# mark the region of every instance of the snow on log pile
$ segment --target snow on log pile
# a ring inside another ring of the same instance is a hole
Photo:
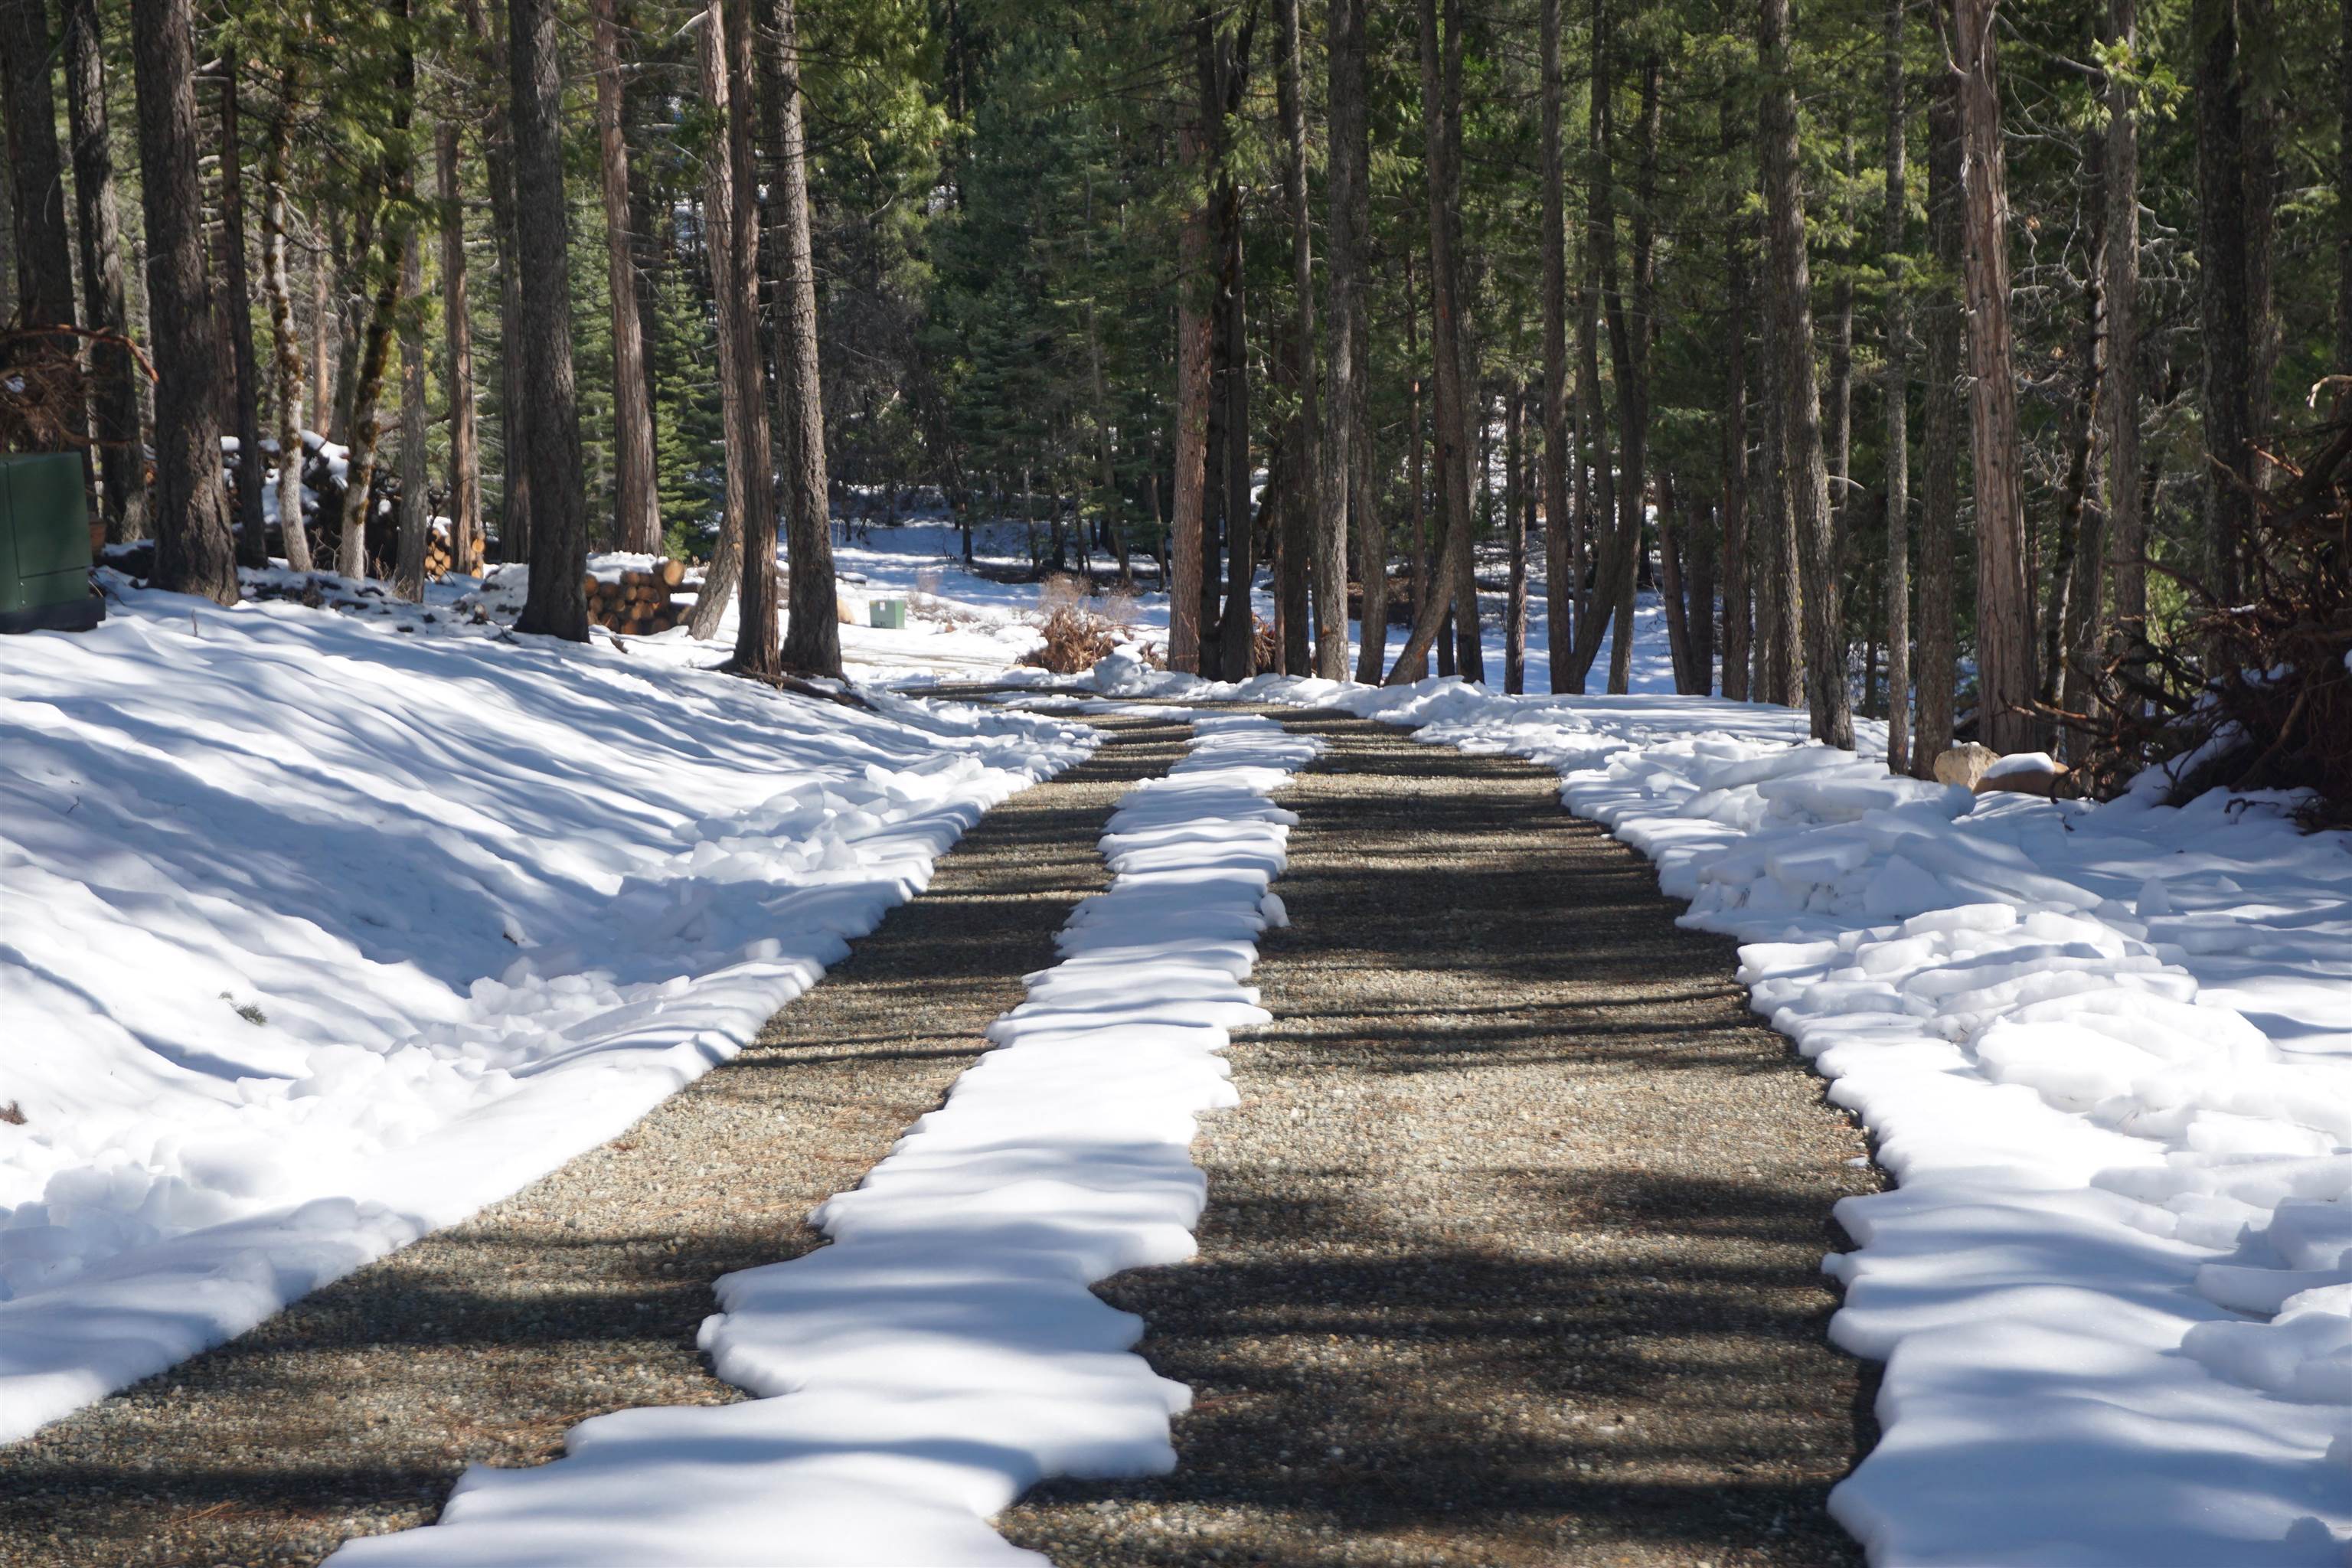
[[[1087,753],[1092,733],[1040,718],[882,698],[872,714],[612,650],[520,639],[439,611],[384,604],[379,617],[251,601],[236,608],[137,589],[109,573],[113,614],[93,633],[0,639],[0,879],[7,892],[0,968],[7,1047],[0,1055],[0,1439],[7,1439],[247,1328],[288,1300],[495,1199],[621,1131],[655,1102],[742,1047],[767,1018],[929,877],[931,863],[989,805]]]
[[[2346,1564],[2352,1525],[2352,834],[2299,834],[2291,796],[2209,795],[2179,809],[2158,805],[2169,781],[2155,770],[2106,805],[1891,778],[1881,762],[1807,743],[1802,712],[1689,697],[1498,699],[1449,681],[1381,691],[1263,680],[1174,693],[1315,701],[1420,728],[1419,739],[1531,758],[1560,773],[1564,803],[1653,858],[1690,925],[1736,935],[1755,1002],[1867,1126],[1897,1189],[1838,1205],[1857,1249],[1826,1260],[1847,1290],[1832,1338],[1853,1352],[1885,1360],[1879,1446],[1832,1495],[1832,1510],[1882,1564]]]
[[[730,1405],[635,1409],[596,1417],[571,1430],[562,1461],[530,1469],[469,1469],[433,1528],[350,1542],[337,1564],[1038,1564],[984,1522],[1043,1477],[1160,1475],[1174,1468],[1168,1425],[1191,1396],[1131,1352],[1143,1326],[1087,1289],[1116,1271],[1186,1260],[1207,1192],[1189,1152],[1199,1111],[1236,1102],[1221,1052],[1232,1029],[1267,1020],[1246,980],[1260,931],[1284,917],[1267,885],[1282,869],[1290,815],[1265,798],[1319,749],[1258,717],[1196,715],[1192,756],[1127,795],[1101,844],[1116,880],[1076,909],[1058,939],[1064,962],[1030,978],[1028,1000],[991,1026],[996,1045],[855,1190],[833,1197],[814,1216],[833,1243],[798,1259],[724,1277],[702,1339],[719,1374],[763,1397]]]

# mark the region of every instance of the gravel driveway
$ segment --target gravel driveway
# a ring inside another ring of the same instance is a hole
[[[1265,938],[1256,978],[1276,1023],[1232,1047],[1242,1107],[1208,1119],[1196,1151],[1212,1194],[1194,1265],[1118,1276],[1101,1293],[1150,1325],[1141,1353],[1197,1394],[1177,1427],[1178,1471],[1147,1484],[1049,1483],[997,1521],[1009,1536],[1066,1564],[1804,1564],[1859,1563],[1860,1552],[1823,1512],[1823,1495],[1870,1442],[1864,1367],[1823,1342],[1835,1296],[1817,1265],[1843,1238],[1827,1219],[1837,1197],[1876,1189],[1864,1142],[1783,1041],[1750,1016],[1728,942],[1680,930],[1645,861],[1559,806],[1555,777],[1527,763],[1414,743],[1386,725],[1295,715],[1290,725],[1328,737],[1326,757],[1278,797],[1300,816],[1280,890],[1294,923]]]
[[[1197,1391],[1173,1476],[1146,1483],[1047,1485],[998,1521],[1008,1535],[1067,1564],[1829,1564],[1860,1561],[1822,1500],[1870,1440],[1864,1367],[1823,1342],[1834,1295],[1817,1271],[1835,1198],[1875,1187],[1863,1141],[1781,1041],[1748,1016],[1727,942],[1681,931],[1642,859],[1559,808],[1554,779],[1528,764],[1413,744],[1385,726],[1278,712],[1331,746],[1280,798],[1300,815],[1281,889],[1295,925],[1265,937],[1257,981],[1277,1022],[1232,1049],[1244,1105],[1209,1119],[1197,1152],[1212,1187],[1196,1263],[1114,1279],[1102,1294],[1150,1322],[1144,1354]],[[940,864],[934,884],[773,1022],[759,1045],[660,1107],[629,1133],[478,1215],[315,1294],[248,1335],[0,1451],[0,1562],[82,1565],[312,1563],[344,1538],[428,1521],[465,1462],[542,1463],[572,1424],[612,1407],[730,1401],[693,1350],[715,1276],[808,1249],[807,1209],[857,1179],[973,1059],[987,1021],[1016,1003],[1073,902],[1106,881],[1094,843],[1119,795],[1182,754],[1181,725],[1125,718],[1093,762],[1001,805]]]

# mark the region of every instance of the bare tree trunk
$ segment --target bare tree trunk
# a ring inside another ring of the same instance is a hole
[[[2074,349],[2077,391],[2069,433],[2069,465],[2063,480],[2052,557],[2044,567],[2049,597],[2042,625],[2041,700],[2046,705],[2073,709],[2084,688],[2084,659],[2088,657],[2104,591],[2104,515],[2090,497],[2099,431],[2097,399],[2104,386],[2105,326],[2102,294],[2105,218],[2104,138],[2089,142],[2084,162],[2089,194],[2089,255]],[[2054,752],[2067,738],[2065,733],[2046,721],[2042,729]]]
[[[1683,542],[1676,508],[1677,500],[1671,473],[1660,473],[1657,481],[1657,521],[1659,542],[1659,585],[1669,645],[1670,663],[1677,694],[1690,695],[1695,689],[1691,616],[1684,596],[1685,586],[1682,566]]]
[[[218,357],[217,325],[206,271],[190,0],[143,0],[131,13],[143,208],[148,247],[147,295],[151,311],[151,348],[155,369],[155,586],[232,604],[240,596],[226,507],[221,481],[219,432],[207,382]]]
[[[128,333],[119,219],[97,0],[65,0],[63,11],[68,121],[77,204],[85,325],[120,339]],[[110,542],[139,540],[147,535],[147,506],[138,397],[139,369],[124,342],[100,341],[91,346],[92,399],[102,513]]]
[[[1450,198],[1445,210],[1455,297],[1454,318],[1459,361],[1458,384],[1461,395],[1450,404],[1454,417],[1463,423],[1457,457],[1461,549],[1455,553],[1452,608],[1457,670],[1465,684],[1486,679],[1480,608],[1475,574],[1477,526],[1484,513],[1470,505],[1471,485],[1467,467],[1474,453],[1480,455],[1479,489],[1484,494],[1492,474],[1485,460],[1488,428],[1477,338],[1471,327],[1470,311],[1477,292],[1475,272],[1465,278],[1464,268],[1472,265],[1463,237],[1462,206],[1463,152],[1462,114],[1465,22],[1464,0],[1444,0],[1445,19],[1442,100],[1444,159]]]
[[[602,196],[605,221],[609,301],[613,332],[617,536],[622,550],[657,552],[662,536],[656,486],[653,428],[644,342],[632,255],[629,155],[623,130],[623,90],[616,0],[594,0],[592,37],[596,83]]]
[[[2147,531],[2140,489],[2140,406],[2138,350],[2138,149],[2136,83],[2128,71],[2110,72],[2105,82],[2107,233],[2105,262],[2107,347],[2103,409],[2107,429],[2107,507],[2110,520],[2114,612],[2110,651],[2118,652],[2145,638]],[[2107,44],[2128,51],[2137,48],[2137,0],[2108,0]],[[2336,363],[2352,366],[2352,310],[2338,331],[2346,340]],[[2347,225],[2352,225],[2352,182],[2347,182],[2338,202]],[[2347,298],[2352,301],[2352,241],[2345,247]],[[2346,0],[2347,42],[2352,45],[2352,0]],[[2347,48],[2345,80],[2352,85],[2352,48]],[[2352,96],[2347,96],[2346,127],[2352,133]],[[2352,134],[2347,134],[2346,156],[2352,159]]]
[[[1429,477],[1424,390],[1419,335],[1420,302],[1414,285],[1412,250],[1405,251],[1407,362],[1412,368],[1409,391],[1409,483],[1412,494],[1412,523],[1409,585],[1412,619],[1416,624],[1431,592],[1427,488]],[[1413,666],[1402,668],[1403,680],[1415,681],[1429,678],[1428,656],[1426,650]],[[1386,625],[1381,627],[1382,647],[1385,650]]]
[[[222,60],[220,114],[223,253],[226,259],[221,298],[225,328],[232,353],[235,382],[233,398],[240,449],[236,513],[238,560],[243,566],[264,567],[268,563],[263,502],[264,472],[259,433],[259,374],[254,350],[247,271],[239,96],[240,57],[232,47]]]
[[[1197,673],[1201,668],[1201,556],[1207,484],[1207,437],[1212,393],[1210,363],[1213,325],[1208,304],[1213,269],[1209,212],[1206,205],[1183,216],[1179,237],[1174,454],[1171,529],[1170,635],[1166,659],[1171,669]],[[1217,88],[1215,20],[1205,9],[1195,18],[1196,93],[1193,113],[1178,131],[1178,160],[1192,178],[1204,173],[1212,159],[1211,142],[1222,108]]]
[[[1850,555],[1849,541],[1851,509],[1856,493],[1852,472],[1853,353],[1854,333],[1853,243],[1849,237],[1837,247],[1842,264],[1832,282],[1828,365],[1829,384],[1824,433],[1825,458],[1831,477],[1831,506],[1834,561],[1841,576]],[[1854,144],[1851,131],[1841,129],[1841,167],[1846,191],[1841,227],[1850,237],[1857,230],[1851,192],[1854,173]],[[1846,112],[1841,103],[1841,121]]]
[[[449,407],[449,514],[451,521],[450,561],[453,571],[462,575],[478,572],[481,523],[480,482],[463,192],[458,163],[459,131],[455,120],[445,120],[437,130],[436,169],[443,216],[440,291],[445,319],[446,386]]]
[[[524,468],[530,487],[530,565],[528,599],[515,629],[585,642],[589,634],[583,584],[587,531],[571,334],[571,304],[561,140],[562,78],[556,0],[510,0],[509,67],[518,259],[522,268],[521,315],[517,326],[522,370],[532,402]]]
[[[1291,227],[1295,311],[1292,353],[1298,411],[1289,443],[1293,479],[1284,514],[1287,524],[1277,595],[1283,616],[1283,663],[1291,673],[1323,672],[1314,644],[1331,640],[1344,665],[1346,618],[1345,600],[1344,508],[1336,521],[1327,520],[1320,447],[1324,427],[1318,409],[1315,352],[1315,312],[1303,70],[1304,45],[1298,0],[1279,0],[1276,22],[1277,93],[1286,144],[1285,190]],[[1354,148],[1343,132],[1348,83],[1342,67],[1348,22],[1356,10],[1350,0],[1337,0],[1329,8],[1333,198],[1344,185],[1342,162]],[[1310,598],[1311,581],[1339,584],[1336,604],[1328,585]],[[1336,611],[1336,632],[1316,611]]]
[[[2195,49],[2193,85],[2197,116],[2200,348],[2202,353],[2206,512],[2211,591],[2223,605],[2239,602],[2243,556],[2252,530],[2252,502],[2242,484],[2252,477],[2253,323],[2249,310],[2244,84],[2239,49],[2236,0],[2192,0],[2189,23]]]
[[[1578,319],[1579,405],[1592,445],[1591,505],[1587,508],[1581,489],[1578,500],[1578,612],[1574,640],[1564,688],[1556,670],[1555,688],[1580,694],[1616,610],[1616,584],[1635,567],[1640,540],[1625,538],[1605,412],[1601,401],[1595,317],[1600,306],[1604,265],[1612,269],[1616,241],[1612,165],[1606,133],[1609,123],[1608,30],[1605,0],[1594,0],[1591,45],[1591,90],[1589,96],[1587,233]],[[1590,586],[1585,585],[1583,537],[1588,516],[1599,521]],[[1638,488],[1639,480],[1628,465],[1627,479]]]
[[[1918,595],[1917,721],[1910,772],[1918,778],[1932,778],[1934,762],[1953,741],[1957,651],[1954,575],[1958,528],[1962,318],[1949,279],[1958,273],[1960,258],[1960,142],[1957,81],[1947,72],[1939,78],[1928,105],[1928,203],[1930,242],[1938,277],[1926,305],[1922,523]]]
[[[401,325],[402,398],[398,550],[394,591],[411,602],[423,600],[425,558],[432,510],[427,493],[425,363],[421,318],[414,310],[404,312]],[[421,297],[423,287],[422,256],[418,235],[413,224],[408,229],[402,262],[404,295],[412,300]]]
[[[1888,767],[1895,773],[1906,773],[1911,762],[1909,580],[1908,348],[1906,226],[1906,82],[1903,60],[1907,0],[1887,0],[1885,28],[1885,95],[1887,123],[1881,249],[1889,279],[1885,324],[1885,468],[1887,512],[1884,614],[1887,646],[1888,713]]]
[[[1370,509],[1366,489],[1356,480],[1369,467],[1370,431],[1362,413],[1368,388],[1366,268],[1370,247],[1369,108],[1366,96],[1366,0],[1334,0],[1330,9],[1331,286],[1331,381],[1325,473],[1326,487],[1345,486],[1357,503],[1343,509],[1328,495],[1319,512],[1318,568],[1334,582],[1332,648],[1326,678],[1343,679],[1347,672],[1347,584],[1350,553],[1362,586],[1360,647],[1354,678],[1376,685],[1385,674],[1388,553],[1384,530]],[[1317,673],[1326,675],[1327,663],[1318,645]],[[1352,552],[1347,531],[1352,520]]]
[[[304,380],[288,268],[288,178],[293,120],[303,89],[299,51],[289,38],[279,77],[279,108],[272,120],[264,156],[263,285],[271,321],[276,435],[279,449],[277,487],[279,524],[289,568],[308,574],[314,568],[301,500],[305,450],[301,440]]]
[[[1561,0],[1540,0],[1541,80],[1543,388],[1541,415],[1542,499],[1545,518],[1547,634],[1551,690],[1567,691],[1563,672],[1573,656],[1572,563],[1570,553],[1570,482],[1564,167],[1561,121],[1563,77],[1560,57]]]
[[[1962,140],[1963,279],[1968,308],[1972,447],[1978,541],[1978,636],[1980,738],[2003,753],[2031,749],[2038,728],[2032,708],[2034,691],[2016,397],[2010,320],[2009,216],[1996,70],[1995,0],[1954,0]]]
[[[373,481],[381,435],[381,396],[389,370],[392,342],[400,304],[400,267],[404,247],[403,230],[411,226],[403,211],[406,196],[399,152],[388,152],[383,177],[387,199],[379,256],[374,264],[376,281],[373,301],[353,380],[348,437],[349,456],[341,523],[339,570],[347,576],[365,576],[370,564],[366,536],[373,513]],[[395,110],[397,118],[404,119],[404,110]]]
[[[527,430],[530,407],[515,332],[521,315],[521,278],[517,226],[513,129],[509,106],[500,94],[489,94],[482,138],[500,295],[499,384],[500,437],[503,463],[499,559],[509,563],[529,560],[531,517],[530,466],[524,457],[530,444]],[[478,0],[463,0],[466,17],[491,81],[504,81],[511,77],[511,50]],[[510,4],[500,5],[501,17],[510,9]]]
[[[1726,226],[1726,267],[1727,277],[1727,365],[1722,447],[1721,548],[1722,555],[1722,689],[1726,699],[1747,701],[1750,694],[1751,608],[1748,565],[1747,418],[1748,376],[1748,261],[1736,225]],[[1724,111],[1727,141],[1736,135],[1729,110]]]
[[[315,250],[310,257],[311,310],[312,321],[311,409],[322,435],[332,416],[334,388],[331,378],[331,341],[334,334],[334,309],[332,298],[332,271],[326,254]]]
[[[1445,532],[1432,575],[1432,585],[1386,681],[1395,685],[1422,666],[1452,608],[1470,551],[1472,527],[1467,453],[1462,450],[1466,423],[1458,260],[1455,249],[1457,190],[1449,154],[1437,0],[1419,0],[1420,46],[1425,177],[1429,205],[1435,397],[1436,474],[1443,493]],[[1448,52],[1458,52],[1458,32],[1442,46]],[[1449,19],[1458,26],[1460,16],[1449,0]]]
[[[1524,430],[1527,391],[1523,384],[1508,391],[1506,423],[1508,583],[1504,618],[1505,693],[1517,696],[1525,690],[1528,605],[1527,477]]]
[[[2263,439],[2274,422],[2273,384],[2283,348],[2282,321],[2275,297],[2279,201],[2284,184],[2279,143],[2281,111],[2272,82],[2273,71],[2248,59],[2242,47],[2240,83],[2243,112],[2245,310],[2249,331],[2248,407],[2251,477],[2258,487],[2269,487],[2282,472],[2263,453]],[[2238,0],[2240,34],[2261,44],[2281,36],[2272,0]]]
[[[1799,112],[1789,58],[1789,0],[1760,0],[1759,46],[1768,85],[1763,100],[1764,160],[1771,279],[1780,332],[1780,390],[1790,518],[1801,595],[1806,699],[1814,739],[1851,751],[1853,741],[1839,584],[1837,581],[1818,389],[1813,377],[1813,338],[1804,227],[1804,199],[1799,165]]]
[[[728,447],[720,530],[687,624],[697,640],[713,637],[740,583],[749,512],[770,494],[764,385],[740,364],[746,335],[737,318],[752,286],[737,279],[734,239],[736,205],[752,198],[739,188],[730,134],[714,138],[705,155],[702,232],[713,297],[721,313],[717,338],[723,426]],[[717,125],[731,128],[734,97],[729,72],[730,24],[722,0],[704,0],[698,37],[700,81],[706,105]],[[756,345],[756,325],[748,337]]]
[[[778,374],[782,412],[781,433],[784,468],[784,526],[791,565],[788,621],[781,657],[783,668],[804,675],[841,676],[837,594],[830,538],[830,509],[817,337],[817,310],[805,159],[796,0],[767,0],[772,56],[776,70],[770,113],[776,148],[773,186],[779,205],[775,279]],[[748,614],[737,661],[744,663],[751,648]],[[747,595],[752,568],[747,561]]]
[[[1757,590],[1759,623],[1757,659],[1759,699],[1782,706],[1797,706],[1802,702],[1801,618],[1802,597],[1791,523],[1786,455],[1789,395],[1786,390],[1785,328],[1780,290],[1769,283],[1769,257],[1766,256],[1763,303],[1760,405],[1766,422],[1762,440],[1765,488],[1755,546],[1759,569],[1751,574]]]
[[[6,142],[10,153],[18,272],[17,322],[21,327],[65,329],[54,334],[25,341],[28,353],[75,362],[77,368],[60,374],[61,423],[77,437],[89,430],[87,391],[78,367],[81,344],[76,336],[71,249],[65,209],[63,163],[57,140],[51,47],[44,0],[0,0],[0,75],[5,75]],[[81,456],[85,489],[90,489],[91,468],[86,450]]]
[[[1609,328],[1618,406],[1623,476],[1618,490],[1620,532],[1625,537],[1613,583],[1613,627],[1608,689],[1614,694],[1629,691],[1636,583],[1642,566],[1649,412],[1649,348],[1654,293],[1654,208],[1661,114],[1658,60],[1654,53],[1643,60],[1642,113],[1633,226],[1633,310],[1629,321],[1618,279],[1612,201],[1604,228],[1612,237],[1602,252],[1603,304]],[[1602,51],[1596,51],[1595,102],[1599,107],[1603,163],[1613,162],[1613,121],[1609,112],[1609,94],[1598,78]],[[1612,183],[1603,178],[1600,191],[1605,198]]]
[[[1218,672],[1221,679],[1238,681],[1255,674],[1252,586],[1255,563],[1250,499],[1252,474],[1249,407],[1249,360],[1246,330],[1241,201],[1237,188],[1232,188],[1221,205],[1220,355],[1226,437],[1223,445],[1228,574],[1219,642]]]

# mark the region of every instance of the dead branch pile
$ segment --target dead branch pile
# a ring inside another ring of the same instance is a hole
[[[1045,639],[1042,646],[1025,658],[1024,663],[1059,674],[1077,674],[1091,668],[1121,643],[1131,640],[1131,602],[1116,596],[1105,602],[1106,614],[1090,607],[1084,581],[1065,574],[1049,579],[1041,588],[1036,622]]]
[[[684,619],[688,610],[675,602],[686,574],[686,563],[665,557],[648,571],[625,570],[614,580],[588,575],[583,583],[591,622],[626,635],[647,635],[670,629]]]
[[[2060,721],[2091,738],[2084,770],[2092,793],[2110,796],[2144,766],[2186,756],[2167,798],[2178,805],[2207,790],[2309,790],[2302,818],[2307,827],[2352,826],[2352,418],[2320,432],[2318,454],[2301,468],[2280,458],[2284,481],[2256,495],[2256,528],[2246,557],[2246,584],[2237,603],[2223,603],[2195,576],[2163,567],[2189,594],[2192,612],[2170,637],[2156,641],[2143,633],[2107,662],[2099,715],[2060,714]]]

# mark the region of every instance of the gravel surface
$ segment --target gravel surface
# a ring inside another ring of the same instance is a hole
[[[1114,738],[1088,763],[1001,804],[942,860],[926,894],[897,910],[818,986],[778,1014],[758,1045],[665,1103],[628,1132],[462,1225],[428,1237],[311,1296],[246,1335],[0,1451],[0,1563],[89,1565],[311,1563],[346,1538],[429,1522],[464,1464],[530,1465],[556,1457],[568,1426],[625,1405],[728,1403],[741,1394],[711,1377],[694,1346],[717,1275],[802,1254],[821,1239],[803,1222],[815,1202],[856,1182],[977,1055],[986,1023],[1023,999],[1022,974],[1055,962],[1052,938],[1076,900],[1108,883],[1095,844],[1118,796],[1180,760],[1188,732],[1180,723],[1107,721]]]
[[[1679,930],[1643,859],[1561,808],[1551,774],[1522,763],[1416,744],[1375,723],[1278,714],[1331,741],[1323,762],[1278,797],[1301,816],[1280,890],[1294,925],[1265,937],[1256,978],[1276,1022],[1232,1048],[1243,1106],[1208,1119],[1195,1152],[1211,1181],[1197,1262],[1115,1278],[1100,1292],[1150,1324],[1141,1353],[1197,1394],[1177,1427],[1178,1471],[1148,1483],[1049,1483],[997,1521],[1010,1537],[1065,1564],[1833,1564],[1861,1561],[1822,1500],[1870,1441],[1865,1365],[1828,1348],[1822,1330],[1836,1300],[1817,1264],[1843,1238],[1827,1218],[1836,1198],[1876,1187],[1864,1142],[1784,1042],[1749,1015],[1728,942]]]

